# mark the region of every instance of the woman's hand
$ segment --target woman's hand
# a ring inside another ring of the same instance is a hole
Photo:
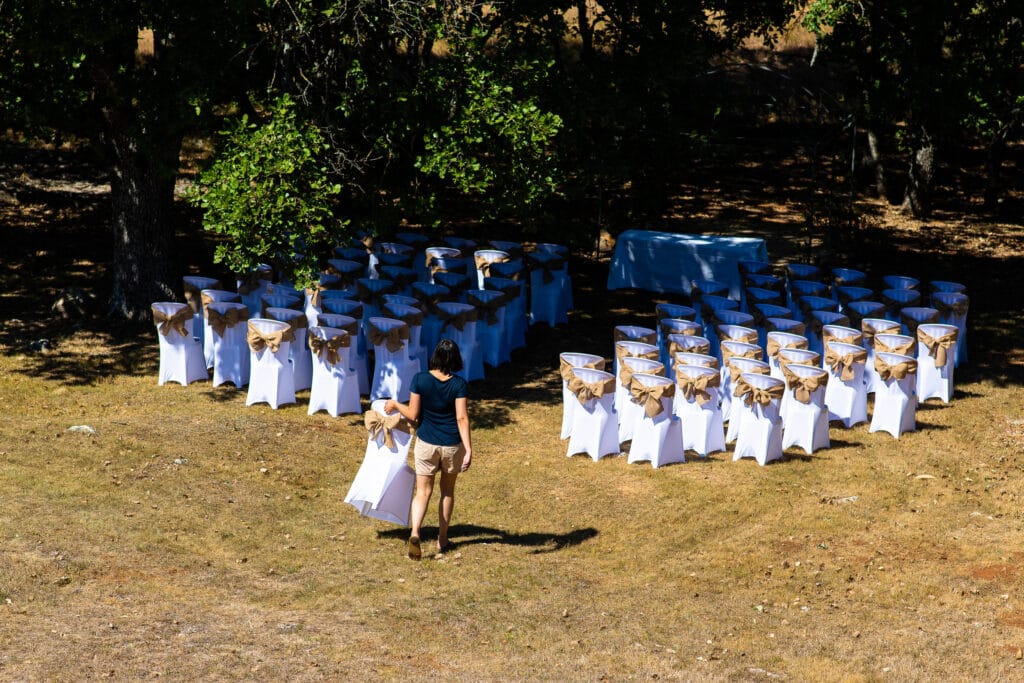
[[[395,400],[391,399],[387,399],[384,405],[384,413],[389,414],[396,410],[398,404]]]
[[[467,448],[462,462],[461,472],[465,472],[469,469],[471,465],[472,455],[472,450]]]

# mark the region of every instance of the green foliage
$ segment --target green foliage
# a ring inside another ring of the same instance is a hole
[[[203,225],[206,230],[223,238],[216,246],[215,260],[240,273],[248,272],[259,263],[272,259],[296,285],[308,286],[317,280],[320,270],[319,256],[340,240],[344,224],[333,218],[332,201],[342,188],[328,179],[324,158],[328,147],[318,127],[298,119],[295,105],[289,96],[282,96],[275,101],[265,122],[256,123],[243,116],[228,126],[223,133],[223,144],[213,164],[200,175],[198,182],[188,193],[189,200],[204,210]]]

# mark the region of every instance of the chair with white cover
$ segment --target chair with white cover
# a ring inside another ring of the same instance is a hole
[[[939,323],[950,325],[958,327],[958,336],[955,359],[955,368],[967,362],[967,346],[966,342],[967,326],[966,322],[969,306],[969,299],[967,295],[959,292],[947,292],[937,291],[932,293],[931,298],[932,306],[939,311],[940,316]]]
[[[580,367],[572,369],[568,387],[578,404],[573,408],[567,453],[567,457],[579,453],[586,453],[595,461],[606,455],[619,453],[616,418],[613,406],[616,378],[610,373],[595,369]]]
[[[891,317],[897,319],[901,309],[908,307],[916,307],[920,305],[921,301],[921,294],[917,290],[911,289],[886,289],[881,292],[881,300],[886,306],[886,315],[881,317]]]
[[[721,391],[720,392],[721,402],[720,406],[723,420],[729,420],[732,405],[730,364],[733,358],[742,358],[758,360],[763,360],[763,351],[757,344],[743,341],[735,341],[731,339],[725,339],[720,346],[722,359],[721,363],[720,378]]]
[[[363,304],[364,321],[374,317],[383,317],[386,302],[384,295],[397,293],[394,281],[379,278],[360,278],[357,282],[357,295],[356,300]]]
[[[783,374],[779,366],[778,355],[779,351],[785,348],[808,349],[809,343],[806,337],[801,335],[778,331],[771,331],[767,333],[766,353],[767,361],[771,369],[770,374],[778,379],[783,379]]]
[[[250,375],[250,351],[247,341],[249,312],[247,307],[239,301],[211,301],[205,305],[209,338],[209,350],[212,355],[213,377],[213,387],[229,382],[239,389],[248,383]]]
[[[289,359],[293,366],[293,373],[296,392],[311,388],[312,383],[313,367],[307,341],[308,320],[303,312],[285,308],[270,307],[266,309],[265,317],[287,323],[292,327],[293,340],[290,346]]]
[[[967,288],[965,284],[951,281],[933,280],[929,283],[932,293],[940,292],[953,293],[967,293]]]
[[[856,329],[863,329],[862,321],[865,319],[885,319],[887,313],[887,309],[884,303],[872,300],[855,300],[847,303],[843,308],[843,312],[850,320],[849,327]]]
[[[370,317],[367,327],[367,340],[374,348],[374,365],[369,399],[391,398],[403,403],[409,400],[411,382],[419,367],[417,362],[409,358],[408,345],[410,337],[409,327],[401,320],[382,317]]]
[[[767,341],[767,332],[771,329],[779,329],[769,320],[776,319],[792,319],[792,313],[788,307],[773,304],[761,303],[755,303],[750,307],[750,312],[754,319],[750,326],[756,330],[758,334],[758,343],[763,349],[766,345]]]
[[[201,343],[193,335],[194,311],[188,304],[173,302],[157,302],[152,304],[152,313],[157,328],[160,354],[158,385],[162,385],[169,381],[187,385],[192,382],[209,378]]]
[[[693,308],[685,305],[669,303],[660,303],[655,306],[656,329],[658,337],[657,344],[660,348],[665,343],[660,324],[661,320],[668,319],[695,321],[697,316],[697,311]]]
[[[876,349],[875,334],[899,334],[901,327],[898,322],[882,318],[864,318],[861,322],[861,328],[863,335],[862,343],[868,354],[865,367],[864,379],[867,394],[874,393],[880,381],[877,372],[874,367],[874,357]]]
[[[664,374],[664,366],[660,361],[643,358],[626,356],[619,359],[619,372],[617,378],[615,404],[618,426],[618,437],[620,445],[632,439],[635,426],[643,411],[642,406],[630,400],[630,389],[633,375],[637,373],[650,374]]]
[[[443,324],[440,337],[452,339],[459,347],[464,367],[457,373],[467,381],[485,378],[482,355],[476,332],[478,317],[477,309],[473,305],[454,302],[439,302],[438,307],[438,315]]]
[[[823,352],[824,350],[824,345],[831,341],[839,341],[844,343],[863,346],[863,332],[850,326],[835,324],[826,324],[822,326],[822,332]]]
[[[439,317],[437,305],[441,302],[451,300],[451,291],[442,285],[429,282],[417,282],[412,285],[412,294],[419,301],[420,307],[424,314],[421,337],[422,343],[427,355],[431,353],[441,337],[441,330],[444,324]]]
[[[671,334],[667,336],[666,344],[669,358],[674,362],[678,355],[688,353],[711,357],[714,361],[716,367],[720,366],[720,361],[711,352],[711,345],[709,340],[703,336]],[[671,373],[672,367],[666,366]]]
[[[819,281],[811,280],[793,280],[789,282],[790,292],[790,296],[788,302],[790,308],[795,317],[800,317],[807,308],[801,301],[806,297],[811,297],[824,298],[827,293],[827,288],[825,284]]]
[[[377,242],[376,248],[380,256],[397,256],[402,258],[407,265],[411,264],[411,260],[416,250],[414,246],[406,244],[399,240],[391,242]],[[393,259],[387,259],[390,263],[394,264],[397,262]],[[385,265],[385,259],[381,258],[380,263]]]
[[[526,347],[526,337],[527,319],[525,311],[525,299],[522,295],[523,284],[512,279],[497,277],[485,277],[483,288],[502,293],[505,302],[504,311],[506,338],[506,342],[510,350]]]
[[[874,341],[874,347],[876,352],[883,352],[914,357],[916,356],[918,343],[914,337],[897,333],[880,333],[875,334]]]
[[[829,326],[848,327],[850,322],[846,315],[830,310],[811,310],[805,321],[807,326],[806,333],[809,343],[809,348],[821,354],[824,352],[824,327]]]
[[[433,282],[433,277],[436,272],[449,272],[444,266],[446,259],[461,259],[462,253],[457,249],[452,247],[442,246],[431,246],[424,249],[424,270],[427,282]],[[459,264],[464,264],[464,261],[460,261]]]
[[[710,279],[693,279],[690,284],[690,300],[701,315],[701,322],[706,323],[703,316],[710,310],[704,308],[703,299],[705,295],[710,295],[727,298],[730,291],[730,287],[729,283]]]
[[[654,469],[668,464],[685,462],[680,422],[673,412],[673,406],[676,386],[674,381],[661,375],[638,373],[632,375],[630,383],[630,402],[640,408],[633,430],[632,438],[627,463],[650,462]]]
[[[383,298],[386,306],[396,304],[414,307],[422,311],[422,304],[419,299],[411,295],[395,294],[385,294]]]
[[[363,266],[358,277],[370,276],[369,270],[370,254],[364,246],[356,247],[339,246],[334,248],[334,254],[339,259],[356,262]]]
[[[739,426],[733,460],[749,457],[754,458],[762,466],[771,461],[782,458],[782,425],[779,413],[780,401],[786,385],[782,380],[766,375],[751,373],[743,373],[735,384],[734,395],[737,399],[738,412],[734,418]]]
[[[358,341],[362,335],[360,321],[353,317],[339,314],[322,313],[317,316],[316,321],[318,326],[340,329],[346,332],[349,336],[349,345],[347,355],[348,368],[355,379],[358,395],[369,395],[369,373],[368,360],[365,356],[361,357],[357,354]],[[364,391],[362,382],[366,382]]]
[[[418,280],[418,273],[413,269],[409,267],[397,265],[382,265],[378,267],[381,280],[393,282],[390,294],[409,295],[411,284]]]
[[[826,387],[829,375],[825,370],[815,366],[792,363],[784,367],[786,387],[785,393],[793,397],[783,418],[783,449],[793,446],[801,447],[808,455],[820,448],[830,447],[829,434],[829,414],[825,404]]]
[[[821,281],[824,276],[821,270],[817,265],[799,262],[791,262],[786,264],[786,274],[789,281],[797,280],[812,281]]]
[[[263,307],[261,297],[266,291],[266,287],[271,284],[273,276],[273,268],[267,264],[259,264],[247,275],[239,277],[236,281],[236,290],[240,296],[243,303],[247,306],[251,318],[261,315]]]
[[[621,370],[621,359],[628,357],[640,358],[660,362],[660,352],[656,346],[648,343],[624,339],[614,343],[613,373],[617,378]],[[617,413],[622,409],[623,393],[616,390],[612,405]]]
[[[671,377],[676,366],[681,365],[691,365],[701,367],[708,367],[718,370],[721,364],[715,357],[708,354],[704,354],[691,352],[678,352],[673,355],[673,360],[672,365],[666,367],[666,376]]]
[[[875,296],[875,291],[867,287],[847,285],[845,286],[838,286],[833,289],[834,299],[838,301],[840,312],[846,313],[849,304],[855,301],[864,301],[869,300]]]
[[[204,319],[204,308],[202,300],[202,290],[221,290],[223,287],[219,279],[199,276],[184,276],[182,279],[185,302],[192,308],[194,314],[193,333],[200,341],[203,346],[205,357],[210,357],[205,351],[206,337]],[[207,367],[213,367],[209,363]]]
[[[917,338],[917,329],[920,324],[937,324],[940,320],[940,315],[937,309],[929,307],[908,307],[900,310],[901,333]]]
[[[705,335],[712,344],[712,354],[721,357],[720,344],[723,339],[757,344],[757,333],[753,326],[755,319],[753,315],[737,310],[715,310],[711,316],[710,325],[705,324]]]
[[[388,301],[385,305],[385,316],[394,319],[400,320],[408,326],[410,337],[408,345],[408,353],[410,358],[415,364],[418,371],[426,370],[429,360],[428,353],[432,352],[432,347],[429,352],[423,345],[422,334],[424,315],[420,309],[416,306]]]
[[[657,334],[655,330],[650,328],[632,325],[618,325],[613,328],[613,343],[616,344],[621,341],[634,341],[657,347]],[[617,354],[616,359],[613,363],[613,371],[616,375],[618,371]],[[656,355],[654,359],[658,359],[661,357]]]
[[[340,288],[349,288],[354,289],[358,281],[361,277],[365,277],[366,267],[364,263],[345,259],[327,259],[328,266],[326,272],[334,275],[339,278],[337,283]]]
[[[511,361],[506,324],[506,299],[503,293],[493,290],[474,289],[466,292],[466,303],[477,308],[478,318],[476,326],[477,340],[480,346],[483,362],[495,368]]]
[[[786,367],[790,364],[797,364],[819,366],[821,357],[819,353],[808,349],[798,348],[783,348],[778,351],[777,358],[778,366],[784,381],[787,379]],[[780,416],[785,420],[786,415],[789,405],[793,399],[791,392],[786,392],[780,402]]]
[[[203,320],[203,348],[205,361],[208,369],[213,368],[214,364],[213,340],[211,331],[206,321],[208,317],[208,304],[216,302],[228,302],[241,303],[241,297],[238,293],[219,289],[205,289],[200,292],[201,313]],[[248,319],[248,308],[246,317]],[[193,330],[197,329],[193,325]]]
[[[675,367],[675,377],[677,389],[673,410],[680,421],[683,451],[692,450],[702,457],[706,457],[709,453],[726,450],[723,417],[720,407],[721,379],[717,369],[713,367],[680,363]]]
[[[559,309],[566,312],[573,310],[574,302],[571,276],[569,275],[568,264],[570,253],[569,248],[562,244],[548,243],[536,243],[534,246],[534,254],[541,253],[546,253],[555,254],[563,259],[562,272]]]
[[[261,309],[259,314],[250,317],[266,317],[266,312],[268,308],[287,308],[301,312],[303,311],[303,298],[294,292],[287,292],[279,291],[275,293],[265,293],[261,295]]]
[[[368,433],[368,441],[363,461],[343,501],[354,506],[361,515],[408,527],[416,476],[414,471],[407,463],[413,426],[397,412],[388,415],[383,412],[385,400],[379,400],[372,403],[370,409],[364,415],[364,424]]]
[[[782,278],[767,272],[760,273],[748,273],[743,275],[743,282],[745,287],[750,288],[757,288],[775,291],[779,293],[782,298],[785,299],[786,283]]]
[[[748,373],[770,375],[770,369],[767,362],[751,358],[736,356],[730,359],[730,365],[722,367],[729,372],[729,378],[732,407],[730,411],[733,419],[729,420],[725,438],[726,443],[735,443],[742,423],[741,416],[741,408],[735,398],[734,392],[736,384],[742,375]],[[724,400],[722,393],[720,391],[720,399]]]
[[[463,254],[467,254],[471,253],[477,249],[478,245],[475,240],[458,236],[446,236],[441,239],[447,246],[460,250]]]
[[[738,301],[723,296],[712,294],[705,294],[701,296],[699,303],[694,302],[699,314],[697,321],[704,325],[706,335],[710,331],[713,335],[713,326],[719,322],[718,315],[725,311],[738,311],[740,306]]]
[[[250,377],[246,405],[265,402],[275,411],[282,404],[296,403],[295,397],[293,367],[289,360],[290,347],[293,340],[292,328],[288,323],[262,318],[251,318],[248,322],[247,342],[250,348]]]
[[[668,338],[672,335],[680,335],[701,336],[703,332],[703,328],[700,324],[690,320],[671,318],[664,318],[658,321],[658,345],[660,349],[662,363],[668,368],[672,362],[672,350],[670,350]]]
[[[775,306],[781,306],[785,300],[781,292],[771,289],[750,286],[743,289],[743,298],[741,302],[741,310],[748,312],[753,313],[753,307],[758,304],[767,304]]]
[[[314,286],[305,289],[303,311],[309,321],[316,320],[316,315],[322,312],[322,299],[327,292],[339,292],[345,289],[342,279],[339,275],[324,272],[320,274],[318,281]],[[335,295],[344,298],[347,295]]]
[[[477,280],[476,285],[476,289],[484,289],[484,279],[491,276],[491,264],[497,262],[509,262],[510,256],[507,252],[496,249],[480,249],[473,253],[474,262]]]
[[[770,273],[772,266],[771,262],[753,259],[742,259],[737,261],[737,267],[740,274],[745,277],[750,274],[759,274]]]
[[[920,281],[916,278],[903,275],[886,275],[882,279],[887,289],[896,289],[919,290]]]
[[[571,292],[571,285],[568,280],[565,258],[556,252],[538,251],[529,255],[530,273],[529,279],[530,287],[530,308],[531,324],[547,323],[551,327],[568,322],[566,303],[566,288]]]
[[[434,283],[446,287],[450,292],[450,301],[465,303],[465,292],[475,287],[475,276],[471,276],[465,273],[445,271],[446,272],[436,272],[434,278]]]
[[[313,366],[312,385],[310,391],[308,414],[312,415],[321,410],[325,410],[333,417],[348,413],[358,413],[361,408],[358,387],[358,377],[349,366],[349,353],[351,349],[351,337],[344,329],[320,326],[313,326],[308,329],[308,344]]]
[[[898,439],[903,432],[916,430],[916,412],[917,402],[916,387],[917,361],[909,356],[878,351],[875,355],[874,365],[879,377],[879,384],[876,388],[873,413],[868,432],[885,431]]]
[[[823,360],[823,366],[830,374],[825,396],[825,404],[828,409],[830,420],[840,420],[848,428],[867,420],[867,393],[864,375],[868,352],[859,344],[853,344],[837,341],[828,341],[825,345],[825,354]]]
[[[363,304],[358,301],[339,299],[324,299],[321,304],[327,314],[340,315],[355,319],[357,323],[357,333],[353,334],[349,329],[350,335],[353,335],[353,347],[350,353],[350,364],[357,372],[360,395],[368,395],[370,389],[368,352],[366,336],[366,328]],[[343,326],[320,322],[321,316],[317,316],[319,324],[325,324],[335,327]],[[348,330],[347,326],[342,328]]]
[[[572,424],[572,413],[578,402],[575,395],[569,390],[568,386],[573,377],[572,369],[579,367],[593,369],[604,370],[606,362],[603,357],[592,354],[572,352],[564,352],[559,354],[559,371],[562,381],[563,412],[560,436],[563,440],[569,438]]]
[[[930,398],[938,398],[948,404],[954,392],[954,371],[959,332],[957,326],[934,323],[923,323],[917,327],[918,352],[917,350],[918,370],[916,388],[918,400],[924,401]]]
[[[863,271],[855,269],[843,267],[837,267],[832,269],[832,287],[833,295],[836,295],[836,291],[842,287],[863,287],[867,279],[867,274]]]

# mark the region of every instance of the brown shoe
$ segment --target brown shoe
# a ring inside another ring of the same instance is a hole
[[[411,535],[407,543],[407,553],[409,558],[413,560],[420,560],[422,556],[419,537]]]

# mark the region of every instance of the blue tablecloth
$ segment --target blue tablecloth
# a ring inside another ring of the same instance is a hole
[[[767,250],[764,240],[759,238],[680,234],[641,230],[628,230],[619,235],[611,261],[607,289],[635,288],[658,292],[689,293],[692,279],[711,279],[730,284],[730,297],[740,299],[742,280],[736,263],[741,260],[767,260]]]

